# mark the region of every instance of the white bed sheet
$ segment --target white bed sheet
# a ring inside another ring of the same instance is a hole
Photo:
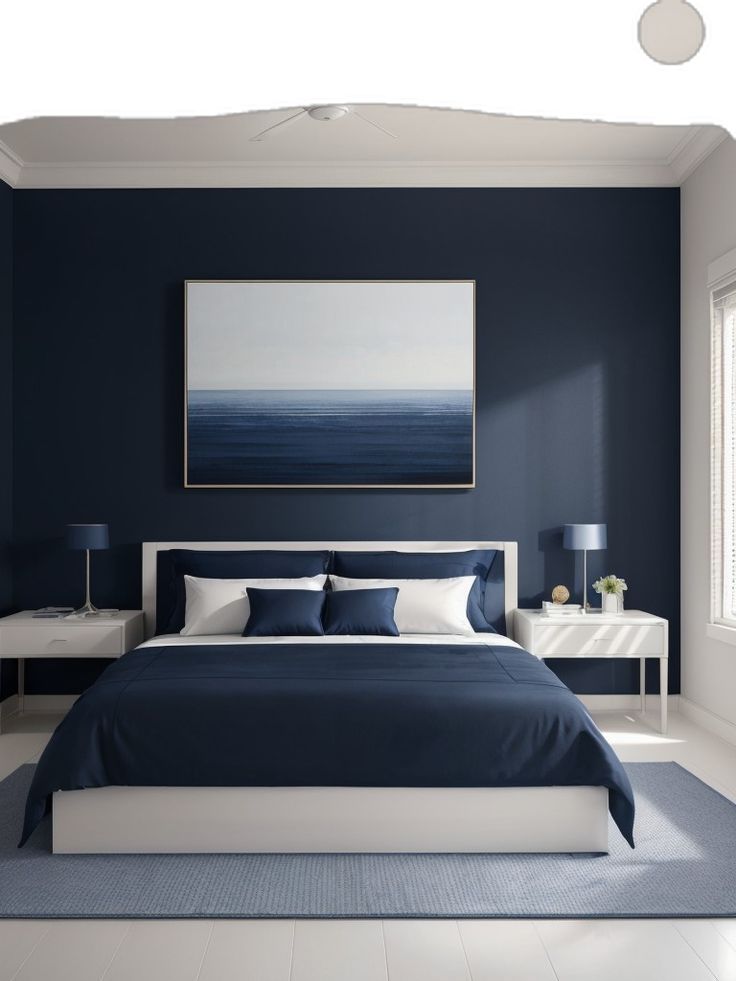
[[[423,634],[405,634],[397,637],[378,635],[319,635],[305,636],[245,637],[238,635],[207,635],[183,636],[179,634],[167,634],[154,637],[141,644],[139,648],[163,646],[185,646],[215,644],[228,645],[271,644],[392,644],[399,646],[410,644],[450,644],[464,646],[482,644],[489,646],[505,646],[521,649],[520,645],[504,635],[496,634],[479,633],[472,635]]]

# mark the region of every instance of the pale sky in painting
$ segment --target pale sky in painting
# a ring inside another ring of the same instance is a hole
[[[189,283],[188,288],[188,389],[473,389],[473,283],[426,283]]]

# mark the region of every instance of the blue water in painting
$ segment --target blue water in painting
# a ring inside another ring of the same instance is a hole
[[[473,439],[472,392],[452,390],[321,390],[195,390],[188,393],[188,484],[427,484],[452,485],[473,483]]]

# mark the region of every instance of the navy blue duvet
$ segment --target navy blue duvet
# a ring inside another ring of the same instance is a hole
[[[56,731],[40,759],[28,796],[21,845],[49,809],[52,792],[112,785],[165,786],[424,786],[429,787],[591,785],[608,787],[610,812],[626,840],[633,846],[634,801],[630,783],[621,764],[577,698],[540,660],[516,648],[479,645],[378,644],[286,644],[159,646],[134,650],[112,664],[75,704]]]

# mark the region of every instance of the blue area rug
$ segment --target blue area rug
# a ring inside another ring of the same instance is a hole
[[[611,822],[611,853],[605,856],[445,855],[264,855],[55,856],[50,851],[50,821],[44,821],[24,849],[18,849],[24,799],[34,768],[24,765],[0,784],[0,917],[104,918],[419,917],[712,917],[736,915],[736,807],[675,763],[627,764],[637,801],[636,849],[632,851]]]

